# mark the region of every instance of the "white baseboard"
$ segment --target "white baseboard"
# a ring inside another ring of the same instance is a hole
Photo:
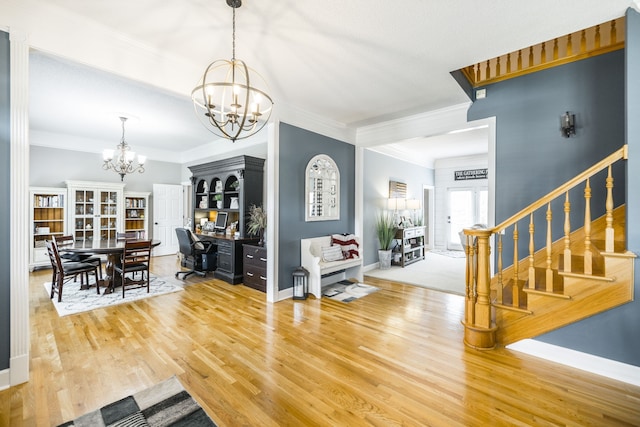
[[[623,382],[637,386],[640,386],[640,367],[623,363],[577,351],[542,342],[531,339],[526,339],[507,346],[506,348],[558,363],[592,373]]]
[[[4,370],[0,371],[0,391],[3,390],[8,389],[10,386],[10,372],[9,368]]]
[[[379,264],[377,261],[376,263],[370,264],[363,267],[363,272],[365,272],[373,270],[379,268]]]
[[[293,296],[293,287],[282,290],[279,290],[277,294],[276,301],[276,302],[281,301],[287,299],[291,299]]]

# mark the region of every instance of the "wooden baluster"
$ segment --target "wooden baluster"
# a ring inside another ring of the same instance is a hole
[[[476,236],[477,249],[477,299],[475,309],[475,326],[487,329],[492,329],[491,315],[490,292],[490,271],[489,266],[490,250],[489,241],[490,231],[484,231]]]
[[[545,280],[546,284],[545,288],[547,292],[553,292],[553,271],[551,267],[552,263],[552,212],[550,203],[548,203],[548,208],[546,212],[547,227],[546,248],[546,276]]]
[[[466,258],[466,270],[465,274],[466,284],[466,303],[465,318],[466,322],[473,324],[474,320],[474,314],[475,299],[474,282],[475,280],[473,268],[474,262],[473,258],[474,256],[473,240],[471,236],[465,234],[466,244],[465,248]]]
[[[497,282],[498,288],[497,286],[496,299],[497,303],[502,304],[503,302],[503,280],[502,249],[502,232],[498,232],[497,255],[497,269],[498,273]]]
[[[511,54],[508,54],[507,57],[506,70],[506,74],[510,74],[511,72]]]
[[[606,205],[606,219],[605,242],[605,252],[614,252],[614,239],[613,216],[614,201],[613,200],[612,190],[614,185],[614,180],[612,176],[612,167],[610,164],[608,167],[608,175],[606,179],[606,185],[607,193],[605,207]]]
[[[600,48],[601,43],[600,26],[601,25],[596,25],[595,35],[594,44],[594,48],[596,49]]]
[[[500,57],[497,57],[496,60],[496,66],[495,73],[495,77],[499,77],[501,75],[500,64]]]
[[[592,262],[591,239],[590,241],[591,233],[591,212],[590,205],[591,195],[590,178],[587,178],[586,184],[584,192],[585,202],[584,230],[585,237],[584,244],[584,274],[592,274]]]
[[[490,67],[490,60],[488,60],[486,61],[485,76],[485,80],[489,80],[490,76],[491,76]]]
[[[572,268],[572,255],[570,247],[570,234],[571,230],[570,221],[570,211],[569,192],[567,191],[565,196],[564,211],[565,215],[564,228],[564,257],[563,261],[564,265],[564,272],[571,272]]]
[[[540,63],[542,64],[546,63],[547,60],[546,55],[546,42],[542,42],[541,46]]]
[[[479,63],[477,64],[476,65],[476,83],[480,82],[481,80],[481,64]]]
[[[554,61],[558,59],[559,55],[558,40],[557,38],[554,39],[553,52],[553,59]]]
[[[520,71],[522,70],[522,51],[520,50],[518,50],[517,63],[517,70]]]
[[[529,49],[529,56],[528,61],[529,59],[528,67],[533,67],[534,65],[534,58],[533,51],[533,47],[532,45]]]
[[[573,52],[572,51],[572,35],[568,33],[567,38],[566,57],[572,56]]]
[[[617,42],[617,38],[616,21],[614,20],[611,21],[610,40],[610,45],[612,45],[616,43]]]
[[[519,235],[518,228],[518,224],[516,223],[514,224],[513,239],[514,243],[513,258],[513,270],[512,297],[512,307],[519,307],[519,288],[518,284],[519,280],[519,264],[518,245]]]
[[[529,256],[528,285],[528,289],[535,289],[535,277],[534,254],[535,250],[534,235],[535,228],[534,224],[533,211],[530,215],[529,234],[530,235],[529,242]]]
[[[581,32],[580,51],[582,53],[586,52],[586,30],[583,29]]]

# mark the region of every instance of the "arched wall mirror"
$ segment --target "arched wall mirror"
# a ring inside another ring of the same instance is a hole
[[[336,220],[340,219],[340,175],[336,164],[331,157],[321,154],[312,158],[308,163],[305,174],[305,221],[315,221]]]

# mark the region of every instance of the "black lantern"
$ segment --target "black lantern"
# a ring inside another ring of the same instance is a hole
[[[293,300],[303,300],[307,299],[308,293],[308,284],[309,272],[303,267],[299,267],[294,270],[293,275]]]

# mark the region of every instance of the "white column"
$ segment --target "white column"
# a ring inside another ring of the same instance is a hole
[[[30,344],[29,321],[29,290],[28,261],[29,241],[28,224],[29,214],[28,210],[29,182],[29,130],[28,101],[29,89],[28,85],[29,57],[29,47],[26,34],[12,30],[10,34],[10,149],[11,153],[10,158],[10,223],[11,227],[10,236],[11,245],[10,264],[11,273],[10,284],[11,329],[10,350],[10,385],[13,386],[29,380],[29,352]]]

